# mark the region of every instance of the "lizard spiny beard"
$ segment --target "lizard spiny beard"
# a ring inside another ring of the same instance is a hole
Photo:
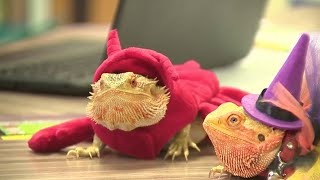
[[[97,95],[93,94],[91,100],[87,106],[87,115],[93,120],[99,124],[104,126],[110,130],[121,129],[119,130],[130,131],[136,128],[141,127],[147,126],[155,124],[161,120],[165,115],[167,109],[167,105],[169,101],[169,94],[165,88],[160,88],[159,90],[164,92],[159,94],[156,96],[149,96],[141,94],[133,94],[121,91],[114,90],[104,94]]]
[[[245,178],[249,178],[253,177],[257,175],[266,169],[275,157],[279,149],[281,144],[281,140],[275,140],[269,147],[268,145],[264,146],[257,147],[249,144],[239,138],[232,137],[211,128],[208,132],[209,137],[214,146],[215,152],[217,156],[222,162],[224,164],[225,170],[236,176],[240,176]],[[211,127],[203,126],[207,129]]]

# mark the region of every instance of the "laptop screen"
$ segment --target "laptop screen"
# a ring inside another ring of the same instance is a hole
[[[118,30],[121,43],[123,48],[134,46],[135,47],[141,47],[155,50],[169,57],[174,64],[182,63],[187,60],[194,59],[198,61],[204,68],[211,68],[226,65],[236,61],[245,56],[250,50],[263,13],[266,1],[246,0],[248,1],[228,0],[221,1],[211,0],[203,0],[199,1],[189,0],[163,0],[159,1],[141,0],[130,1],[128,0],[120,0],[116,16],[112,28]]]

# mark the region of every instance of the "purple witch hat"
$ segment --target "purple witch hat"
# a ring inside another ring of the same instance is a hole
[[[247,95],[242,98],[242,104],[245,112],[255,119],[265,124],[276,128],[283,129],[291,130],[298,129],[302,127],[302,123],[290,112],[275,106],[269,102],[261,101],[267,99],[271,99],[274,95],[272,90],[275,84],[279,82],[298,100],[300,99],[300,94],[305,66],[307,50],[308,50],[309,38],[308,34],[302,34],[302,35],[293,49],[290,54],[285,63],[280,70],[268,88],[263,90],[260,95],[252,94]]]

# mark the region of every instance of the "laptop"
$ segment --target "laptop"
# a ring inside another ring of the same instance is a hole
[[[62,27],[63,30],[58,29],[34,38],[25,40],[8,45],[4,47],[0,47],[0,90],[11,90],[24,92],[41,93],[46,93],[79,96],[87,96],[91,90],[91,84],[94,72],[102,61],[102,55],[105,51],[105,40],[109,27],[107,26],[97,27],[99,28],[79,26]],[[93,33],[98,33],[99,36],[93,35]]]
[[[175,65],[190,59],[195,59],[205,68],[210,69],[214,67],[228,65],[244,57],[250,51],[265,5],[265,1],[248,0],[244,1],[230,0],[221,1],[211,0],[196,1],[192,0],[163,0],[159,1],[141,0],[120,0],[117,9],[111,28],[118,30],[121,43],[123,48],[132,46],[152,49],[162,53],[169,57]],[[32,45],[12,51],[7,52],[0,49],[0,89],[32,92],[37,93],[48,93],[78,96],[87,96],[91,88],[92,77],[96,69],[106,57],[105,48],[105,40],[108,32],[105,30],[105,36],[95,40],[79,38],[62,38],[58,41],[46,41],[37,45]]]

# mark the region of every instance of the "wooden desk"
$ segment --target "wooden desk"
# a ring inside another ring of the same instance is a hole
[[[25,141],[0,141],[0,179],[25,179],[23,180],[32,179],[207,179],[210,168],[217,164],[216,158],[211,147],[202,148],[203,151],[199,154],[193,151],[190,156],[190,160],[187,162],[181,157],[174,161],[161,159],[162,156],[155,160],[140,160],[128,157],[109,151],[105,151],[100,159],[96,158],[91,160],[91,159],[66,160],[65,155],[66,151],[50,154],[35,154],[29,150]]]

